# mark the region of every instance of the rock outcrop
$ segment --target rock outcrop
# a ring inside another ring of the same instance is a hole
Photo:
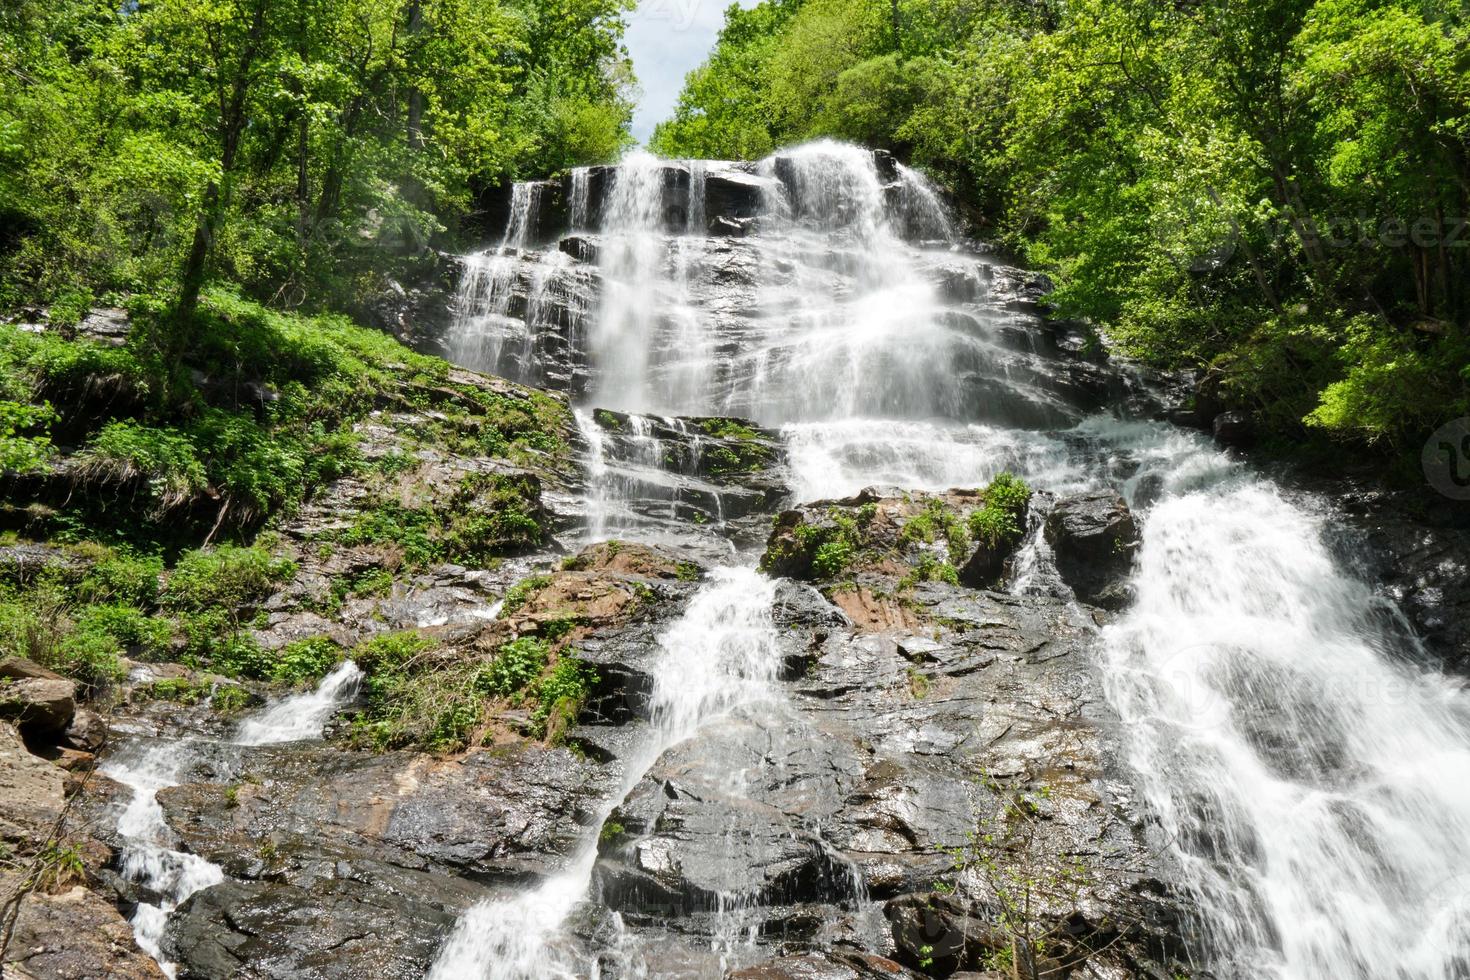
[[[1080,601],[1110,609],[1120,609],[1128,601],[1127,582],[1133,558],[1141,539],[1138,527],[1122,497],[1110,490],[1060,499],[1047,517],[1045,531],[1058,570]]]

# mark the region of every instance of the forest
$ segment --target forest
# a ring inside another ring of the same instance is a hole
[[[1213,398],[1251,410],[1286,447],[1303,439],[1390,456],[1414,453],[1428,431],[1466,411],[1470,261],[1470,28],[1463,3],[1359,1],[1057,3],[1050,0],[768,0],[751,9],[730,8],[716,50],[686,81],[675,115],[657,128],[651,147],[664,155],[751,159],[797,141],[828,135],[888,148],[944,183],[976,235],[1000,244],[1054,277],[1058,312],[1094,323],[1122,349],[1149,362],[1206,370]],[[486,3],[469,0],[133,3],[21,0],[0,12],[0,305],[81,309],[99,296],[158,296],[187,317],[205,280],[237,284],[246,294],[276,309],[346,310],[380,278],[420,262],[428,246],[453,240],[480,187],[616,158],[627,146],[634,78],[620,40],[627,8],[611,0]]]
[[[794,140],[831,135],[883,146],[942,177],[979,231],[1056,276],[1058,308],[1102,326],[1123,348],[1151,362],[1190,364],[1214,373],[1226,398],[1257,412],[1287,444],[1320,434],[1353,448],[1417,452],[1430,429],[1466,412],[1470,362],[1465,331],[1470,302],[1470,20],[1463,2],[1354,0],[1239,2],[932,0],[884,4],[846,0],[769,0],[750,10],[730,9],[717,49],[688,79],[675,115],[654,134],[655,149],[672,155],[748,156]]]
[[[803,979],[1463,980],[1470,957],[1470,509],[1470,0],[741,0],[715,25],[658,0],[5,0],[0,15],[0,974],[37,980],[283,977],[330,980]],[[638,74],[692,66],[678,91],[646,92]]]

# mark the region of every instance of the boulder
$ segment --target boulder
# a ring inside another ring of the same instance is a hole
[[[105,745],[108,737],[108,726],[106,720],[96,713],[84,708],[79,708],[75,712],[63,738],[64,745],[68,748],[84,752],[95,753]]]
[[[1224,446],[1239,448],[1246,448],[1254,442],[1255,432],[1254,424],[1248,414],[1240,411],[1230,411],[1217,414],[1210,425],[1214,440]]]
[[[48,832],[64,803],[64,774],[62,770],[29,752],[16,729],[9,724],[0,721],[0,837],[9,842],[11,850],[25,852],[33,848],[25,842],[37,846]]]
[[[16,980],[82,980],[86,978],[106,978],[110,980],[164,980],[165,974],[154,960],[136,946],[131,927],[112,903],[99,894],[79,885],[56,893],[32,891],[21,902],[1,973]]]
[[[911,966],[922,967],[929,973],[947,976],[961,969],[981,969],[990,955],[1009,947],[1009,938],[993,922],[995,917],[980,918],[972,914],[972,909],[950,896],[936,893],[902,895],[885,903],[884,913],[891,926],[893,939],[899,960]]]
[[[306,888],[286,884],[262,882],[225,882],[193,894],[171,918],[164,940],[165,954],[181,965],[184,977],[221,977],[242,975],[276,978],[306,977],[337,980],[420,980],[426,973],[444,936],[452,926],[457,914],[410,895],[354,888],[351,880],[328,880]]]
[[[51,735],[64,731],[72,721],[76,708],[75,700],[76,686],[74,682],[53,675],[10,679],[0,682],[0,719],[14,723],[28,734]]]
[[[1127,581],[1134,554],[1141,541],[1139,529],[1125,501],[1113,491],[1099,491],[1059,500],[1047,518],[1045,529],[1046,539],[1052,548],[1057,569],[1080,601],[1110,609],[1120,608],[1128,601]]]
[[[24,658],[11,656],[0,660],[0,679],[20,680],[35,679],[62,680],[62,675]]]

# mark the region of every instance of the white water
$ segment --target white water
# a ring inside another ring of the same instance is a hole
[[[1470,921],[1464,901],[1470,868],[1470,700],[1457,684],[1397,662],[1384,625],[1392,620],[1364,584],[1346,576],[1322,542],[1325,517],[1290,503],[1271,483],[1245,478],[1167,499],[1150,512],[1136,584],[1138,603],[1107,635],[1110,691],[1132,733],[1133,762],[1199,903],[1221,976],[1307,980],[1426,980],[1464,976],[1470,963]]]
[[[192,739],[134,739],[102,765],[100,772],[133,791],[119,817],[117,831],[123,841],[118,862],[123,877],[160,896],[156,903],[140,902],[130,920],[138,946],[154,958],[169,977],[176,976],[176,965],[164,959],[161,944],[170,913],[195,892],[225,881],[222,869],[204,858],[172,847],[174,840],[156,795],[162,790],[179,785],[202,747]],[[330,715],[354,694],[362,672],[350,661],[345,661],[322,681],[314,691],[287,697],[242,723],[233,744],[251,746],[317,738]]]
[[[588,334],[595,405],[660,415],[739,414],[783,429],[798,499],[831,498],[874,483],[926,489],[980,485],[1005,468],[1056,494],[1109,486],[1122,490],[1143,521],[1135,605],[1105,632],[1103,657],[1108,695],[1123,719],[1129,756],[1181,883],[1200,907],[1206,964],[1221,980],[1463,980],[1470,972],[1470,700],[1459,684],[1411,665],[1415,651],[1394,614],[1345,569],[1323,541],[1331,513],[1252,474],[1192,432],[1086,413],[1065,375],[1016,336],[1017,320],[988,295],[991,271],[984,257],[916,248],[903,238],[951,238],[937,199],[917,175],[903,171],[904,228],[897,228],[869,153],[825,142],[784,152],[757,168],[772,189],[757,234],[729,247],[754,253],[759,275],[711,293],[697,292],[712,254],[698,237],[666,233],[659,162],[639,155],[620,170],[605,210],[600,267],[607,288]],[[594,849],[590,843],[570,872],[511,902],[484,907],[461,922],[435,976],[568,976],[579,967],[547,952],[567,911],[583,898]],[[638,526],[618,505],[620,478],[591,437],[600,531]],[[1045,544],[1036,540],[1022,562],[1021,590],[1044,580]],[[629,774],[629,787],[665,738],[658,734]]]
[[[752,706],[780,695],[774,681],[781,658],[770,613],[775,583],[748,568],[717,568],[685,612],[658,640],[662,653],[656,669],[650,722],[642,744],[626,762],[621,790],[609,797],[594,818],[588,838],[563,872],[547,879],[543,884],[507,900],[482,903],[463,915],[429,973],[430,980],[534,980],[583,977],[592,967],[570,949],[557,943],[558,932],[570,911],[586,897],[597,852],[598,831],[610,813],[662,753],[738,707]]]
[[[193,748],[188,741],[158,741],[128,748],[105,763],[101,772],[132,790],[133,795],[119,817],[117,829],[123,841],[119,864],[123,876],[160,895],[157,903],[139,902],[131,921],[136,941],[142,949],[154,958],[169,977],[175,976],[176,966],[164,959],[160,944],[171,912],[194,892],[224,881],[223,870],[203,858],[170,848],[171,836],[156,794],[161,790],[179,784],[181,771],[193,760]]]
[[[239,745],[254,746],[304,740],[319,737],[325,724],[340,706],[354,696],[364,674],[352,660],[345,660],[319,682],[315,689],[283,699],[257,715],[244,720],[241,724],[235,740]]]

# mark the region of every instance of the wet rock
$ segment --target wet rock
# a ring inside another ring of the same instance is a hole
[[[64,731],[71,722],[76,709],[76,683],[52,674],[52,676],[24,676],[18,679],[11,677],[0,683],[0,719],[13,723],[28,734],[50,737]],[[27,662],[21,661],[19,667],[12,662],[11,670],[24,669]],[[43,670],[30,663],[29,668]]]
[[[34,890],[21,901],[5,957],[3,974],[16,980],[76,980],[105,977],[109,980],[161,980],[166,976],[153,959],[136,946],[130,926],[110,901],[80,885],[55,893]]]
[[[124,309],[113,307],[92,308],[76,326],[75,331],[77,335],[111,346],[120,346],[125,342],[130,331],[131,325],[128,312]]]
[[[583,263],[594,264],[598,261],[599,247],[596,241],[586,236],[573,235],[561,238],[557,246],[560,251]]]
[[[708,173],[705,178],[705,211],[717,221],[726,221],[737,226],[741,224],[741,219],[755,218],[761,214],[765,207],[768,195],[774,187],[768,179],[736,169],[726,169]],[[716,234],[711,227],[711,234]]]
[[[827,951],[782,957],[727,973],[728,980],[905,980],[922,976],[887,958],[858,950],[837,948]]]
[[[1124,500],[1111,490],[1060,499],[1047,517],[1045,528],[1046,537],[1053,550],[1057,569],[1081,601],[1111,609],[1118,609],[1128,601],[1127,576],[1141,539],[1139,530]]]
[[[992,955],[1010,946],[1010,938],[993,923],[995,914],[985,917],[974,916],[966,905],[946,895],[928,893],[902,896],[885,903],[884,913],[891,925],[898,958],[907,965],[922,968],[932,975],[949,976],[961,969],[982,969]]]
[[[722,215],[713,219],[710,223],[708,229],[708,235],[715,237],[725,237],[744,238],[750,231],[753,224],[753,219],[742,220],[728,217]]]
[[[445,906],[464,900],[464,886],[456,875],[478,880],[519,880],[559,870],[579,840],[586,815],[605,788],[606,773],[566,751],[521,742],[449,759],[401,752],[367,755],[304,747],[276,747],[253,751],[239,763],[247,779],[229,785],[194,783],[163,790],[158,797],[170,825],[191,851],[222,865],[235,877],[268,877],[304,884],[339,862],[377,869],[362,886],[371,890],[391,884],[401,868],[412,872],[420,895],[434,895]]]
[[[691,526],[740,538],[736,526],[743,518],[770,513],[789,496],[785,448],[779,433],[740,418],[639,416],[596,408],[592,417],[600,432],[600,461],[606,471],[600,480],[617,488],[618,498],[651,525],[665,525],[686,536]]]
[[[166,954],[181,964],[180,978],[246,977],[284,980],[418,980],[426,974],[444,934],[452,927],[456,912],[437,907],[414,896],[356,889],[349,882],[327,881],[308,889],[271,882],[226,882],[196,893],[172,916],[165,938]]]
[[[1254,442],[1255,430],[1253,422],[1248,414],[1238,411],[1229,411],[1217,415],[1213,418],[1210,428],[1215,441],[1223,445],[1238,448],[1248,447]]]
[[[108,740],[108,726],[106,720],[96,712],[80,707],[75,712],[62,741],[67,748],[94,753],[101,750]]]

